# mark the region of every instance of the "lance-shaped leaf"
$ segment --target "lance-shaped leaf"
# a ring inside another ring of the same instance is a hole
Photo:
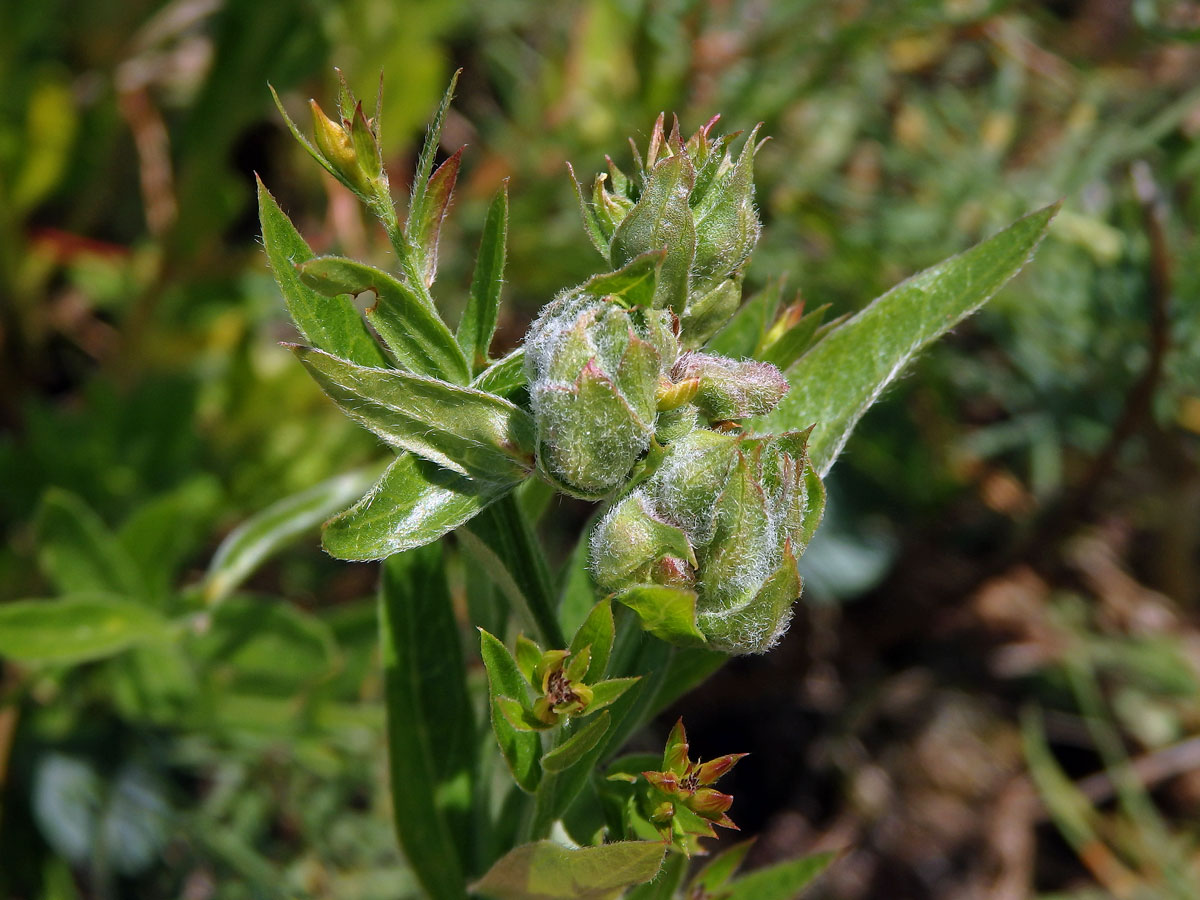
[[[464,870],[469,851],[464,838],[470,834],[472,785],[474,774],[474,724],[466,686],[459,635],[445,582],[441,546],[433,545],[392,557],[384,567],[380,596],[380,622],[387,711],[388,755],[395,827],[406,857],[428,895],[436,900],[460,900],[466,896]]]
[[[837,857],[837,853],[827,852],[780,863],[755,871],[734,881],[728,890],[728,900],[792,900],[825,870]]]
[[[599,218],[592,205],[587,199],[583,188],[576,175],[572,166],[567,162],[568,171],[577,196],[586,234],[593,245],[605,260],[611,263],[608,238],[605,234]]]
[[[147,587],[131,555],[91,507],[75,494],[52,487],[42,497],[35,520],[35,536],[40,567],[61,593],[106,591],[133,600],[147,600]]]
[[[323,482],[314,487],[276,502],[255,515],[233,530],[221,543],[213,557],[205,580],[204,593],[207,603],[218,602],[234,590],[270,555],[316,526],[362,493],[370,482],[364,472],[352,472]]]
[[[408,226],[408,238],[417,251],[421,262],[421,274],[427,287],[432,285],[436,276],[440,229],[448,208],[460,166],[463,148],[459,148],[455,153],[442,163],[430,177],[424,193],[424,200],[418,215],[410,215]]]
[[[822,339],[786,373],[792,388],[774,412],[751,422],[752,431],[779,432],[801,429],[817,423],[807,447],[820,476],[828,473],[859,418],[922,348],[981,306],[1026,264],[1044,235],[1059,203],[1024,217],[994,237],[901,283]]]
[[[490,204],[486,217],[467,302],[457,333],[457,339],[474,372],[481,372],[487,365],[489,349],[496,326],[505,267],[508,219],[507,179]]]
[[[761,358],[755,351],[760,346],[769,324],[774,317],[782,295],[783,279],[778,278],[771,281],[739,308],[732,318],[705,346],[706,352],[737,359],[752,357]]]
[[[373,338],[352,302],[346,296],[326,297],[304,284],[295,267],[315,258],[312,252],[260,180],[258,184],[258,205],[264,244],[271,269],[292,318],[300,332],[313,346],[363,366],[386,367],[390,365],[383,351]]]
[[[657,284],[655,305],[659,307],[670,306],[677,314],[682,312],[687,299],[689,274],[696,250],[696,231],[688,201],[694,178],[694,171],[685,156],[675,155],[659,162],[649,175],[645,192],[614,233],[611,246],[613,265],[623,266],[647,251],[666,250],[666,257],[661,265]]]
[[[803,311],[803,304],[796,304],[785,311],[777,327],[781,328],[778,334],[767,335],[768,342],[761,353],[756,354],[757,358],[775,365],[784,371],[792,365],[817,342],[825,314],[831,304],[825,304],[806,314]]]
[[[393,461],[380,479],[360,501],[325,524],[322,541],[326,552],[339,559],[362,561],[379,559],[432,542],[468,521],[489,505],[512,490],[522,479],[515,479],[507,483],[473,480],[409,453],[403,453]]]
[[[541,774],[539,759],[541,752],[540,739],[535,731],[516,728],[502,710],[501,701],[507,699],[521,707],[520,699],[528,700],[527,685],[510,653],[498,639],[481,628],[481,656],[488,676],[490,714],[493,732],[514,778],[521,789],[531,793],[536,790]]]
[[[431,209],[438,205],[439,199],[430,191],[434,160],[441,141],[441,133],[461,69],[453,74],[433,119],[428,128],[419,157],[413,181],[406,232],[415,252],[421,253],[422,249],[415,238],[426,227],[421,224],[431,216]]]
[[[71,594],[59,600],[23,600],[0,605],[0,656],[16,661],[35,663],[76,663],[108,657],[136,644],[167,640],[171,634],[169,625],[157,612],[108,593]]]
[[[544,755],[541,762],[545,771],[552,773],[562,772],[579,762],[603,737],[611,725],[611,713],[605,709],[599,716],[585,720],[566,741]]]
[[[367,316],[403,368],[415,373],[464,385],[469,381],[468,364],[458,344],[435,310],[410,288],[386,273],[357,261],[339,257],[320,257],[298,265],[297,269],[304,284],[328,297],[374,292],[378,300],[367,312]]]
[[[406,372],[363,367],[315,349],[292,345],[292,349],[328,395],[350,416],[393,446],[410,451],[461,475],[498,485],[510,485],[532,471],[534,423],[529,415],[507,400],[477,390]]]
[[[498,860],[483,878],[471,886],[472,891],[494,900],[612,900],[630,886],[650,881],[658,872],[666,847],[660,842],[629,841],[571,850],[551,841],[545,840],[517,847]]]
[[[635,257],[626,265],[615,271],[594,276],[583,285],[583,290],[599,298],[611,297],[618,299],[623,306],[630,308],[637,306],[648,307],[652,305],[656,289],[659,269],[663,264],[667,255],[666,250],[650,250]]]

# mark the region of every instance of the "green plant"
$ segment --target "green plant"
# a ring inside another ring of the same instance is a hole
[[[666,703],[702,682],[730,653],[762,652],[781,636],[801,587],[794,563],[819,523],[825,499],[821,483],[858,419],[918,351],[980,305],[1028,261],[1056,207],[1034,213],[988,241],[905,282],[847,321],[824,324],[786,309],[775,326],[777,296],[767,291],[740,305],[741,274],[759,233],[751,187],[756,131],[732,153],[733,136],[713,137],[715,119],[686,139],[659,120],[632,177],[613,166],[578,194],[587,232],[604,260],[605,271],[554,298],[531,327],[523,348],[498,361],[488,357],[504,276],[507,197],[504,188],[491,203],[463,317],[455,333],[442,319],[433,295],[440,232],[459,169],[461,150],[433,168],[453,82],[434,119],[419,157],[405,221],[396,211],[379,151],[379,117],[368,118],[343,82],[335,120],[313,103],[315,141],[286,121],[315,159],[379,217],[397,257],[395,275],[347,258],[315,257],[263,185],[258,186],[263,235],[273,272],[305,343],[289,346],[332,400],[396,452],[385,473],[361,501],[325,524],[324,546],[343,559],[385,559],[380,599],[393,802],[397,833],[418,879],[433,898],[463,897],[470,890],[494,897],[668,897],[681,888],[685,869],[674,857],[694,853],[714,822],[728,826],[731,798],[707,787],[737,756],[693,765],[680,722],[661,761],[613,757]],[[556,589],[533,526],[537,511],[518,488],[537,481],[608,506],[585,548],[572,555]],[[468,578],[484,666],[491,738],[478,734],[479,684],[465,672],[461,630],[448,599],[447,572],[463,552],[484,565],[488,578]],[[822,866],[810,860],[791,879],[780,873],[777,896],[793,896]],[[369,291],[375,298],[363,321],[351,298]],[[721,890],[750,897],[741,879]],[[444,546],[437,539],[457,529],[458,543]]]

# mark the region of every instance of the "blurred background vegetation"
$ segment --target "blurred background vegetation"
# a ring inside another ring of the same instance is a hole
[[[806,596],[787,641],[768,657],[739,660],[663,719],[682,714],[701,753],[754,752],[729,778],[743,832],[760,836],[750,864],[845,847],[814,896],[854,898],[1192,897],[1200,880],[1200,200],[1200,4],[1186,0],[838,0],[595,0],[561,5],[519,0],[93,0],[8,4],[0,54],[0,601],[113,595],[171,614],[201,608],[208,561],[231,530],[268,506],[379,458],[371,439],[335,410],[277,342],[290,331],[257,238],[251,173],[258,172],[315,247],[388,262],[386,241],[287,136],[266,87],[271,82],[301,122],[307,97],[333,98],[335,64],[364,96],[384,72],[383,140],[394,187],[401,192],[425,121],[455,67],[465,69],[443,149],[468,144],[455,207],[442,238],[441,298],[463,297],[487,199],[506,177],[513,197],[506,311],[495,351],[514,346],[539,305],[596,269],[564,170],[595,171],[666,109],[690,130],[720,111],[728,128],[765,123],[756,194],[766,228],[747,281],[758,288],[787,273],[786,291],[840,315],[1034,208],[1064,196],[1067,204],[1032,266],[986,309],[925,357],[864,421],[830,480],[831,512],[805,560]],[[16,898],[215,897],[397,898],[414,890],[393,841],[385,798],[372,567],[325,558],[313,528],[246,563],[247,581],[193,630],[92,661],[30,666],[4,662],[0,688],[0,896]],[[589,510],[557,501],[543,519],[547,541],[565,555]]]

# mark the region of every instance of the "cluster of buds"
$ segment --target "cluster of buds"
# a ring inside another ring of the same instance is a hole
[[[597,680],[591,647],[585,646],[574,652],[568,649],[553,649],[544,651],[536,643],[522,635],[518,637],[515,649],[515,662],[520,673],[537,695],[531,704],[512,697],[498,697],[501,712],[513,727],[522,731],[544,731],[560,725],[567,719],[588,716],[612,704],[635,682],[636,678]]]
[[[668,736],[660,771],[645,771],[640,774],[649,785],[639,803],[629,810],[630,823],[637,829],[639,820],[649,823],[664,841],[689,856],[700,852],[699,838],[715,836],[713,825],[739,830],[727,814],[734,798],[710,786],[733,768],[746,753],[729,754],[704,762],[690,760],[686,732],[681,718],[676,723]],[[625,773],[609,775],[610,780],[636,782],[636,777]]]
[[[823,506],[823,489],[806,456],[804,432],[751,438],[743,433],[698,429],[673,443],[655,474],[611,509],[595,530],[591,542],[592,571],[598,586],[620,598],[656,587],[669,588],[693,600],[694,628],[713,648],[732,653],[765,652],[779,639],[790,620],[791,606],[802,588],[795,564],[817,526]]]
[[[628,177],[608,159],[608,171],[596,177],[589,200],[578,185],[586,225],[594,244],[612,266],[620,268],[647,251],[666,250],[655,294],[655,306],[671,308],[680,318],[683,346],[698,348],[724,324],[740,304],[742,271],[758,238],[760,226],[753,202],[753,166],[757,129],[748,136],[740,153],[734,157],[728,145],[736,135],[710,136],[718,116],[683,141],[677,119],[669,135],[664,130],[664,117],[658,116],[644,158],[633,145],[635,173]]]
[[[680,643],[699,640],[731,653],[763,652],[783,634],[801,588],[795,563],[815,529],[824,505],[822,487],[807,458],[804,434],[751,437],[739,423],[774,410],[790,387],[780,370],[770,363],[727,358],[697,349],[737,310],[742,271],[760,231],[753,205],[752,166],[756,143],[752,132],[738,155],[729,152],[730,137],[712,137],[713,120],[683,142],[677,124],[667,136],[660,116],[644,158],[636,153],[636,176],[628,177],[613,165],[596,180],[590,201],[580,197],[592,239],[616,270],[558,295],[534,322],[525,341],[525,364],[537,433],[538,467],[561,490],[586,499],[620,498],[592,534],[591,567],[597,586],[640,613],[644,625],[660,637]]]

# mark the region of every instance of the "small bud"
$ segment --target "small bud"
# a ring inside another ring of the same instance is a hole
[[[648,585],[666,585],[695,591],[694,625],[712,647],[732,653],[765,652],[784,633],[801,586],[795,563],[819,522],[824,500],[823,489],[805,454],[803,433],[756,438],[699,428],[669,445],[662,463],[645,484],[635,490],[600,523],[591,541],[592,566],[601,587],[618,595],[637,587],[643,599]],[[674,529],[685,535],[691,555],[678,553]],[[638,609],[645,622],[654,622],[654,610]]]
[[[737,361],[714,355],[688,352],[680,356],[671,370],[671,378],[678,383],[696,382],[697,386],[693,402],[711,422],[739,420],[771,412],[791,387],[781,373],[773,364],[753,361]]]
[[[669,310],[627,309],[614,300],[577,289],[559,296],[547,307],[531,327],[526,340],[526,369],[530,385],[531,402],[538,429],[538,462],[544,474],[568,492],[590,499],[601,498],[623,483],[640,456],[649,448],[657,419],[658,388],[679,351]]]
[[[314,142],[319,153],[337,175],[353,190],[363,195],[372,196],[378,192],[382,169],[382,161],[378,144],[363,115],[360,102],[356,107],[353,122],[338,123],[328,117],[315,100],[310,100],[314,129]]]

